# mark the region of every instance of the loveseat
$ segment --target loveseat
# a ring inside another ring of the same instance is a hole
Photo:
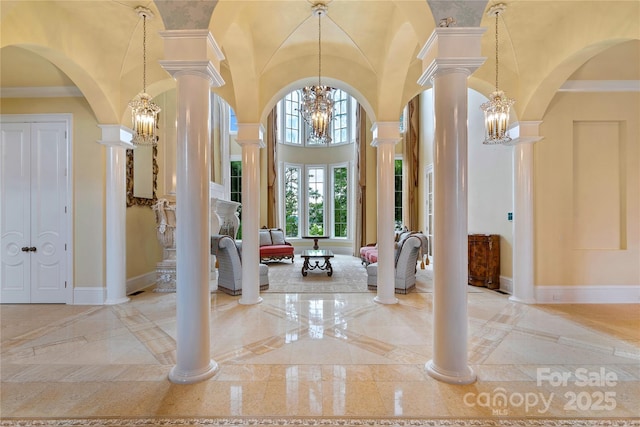
[[[395,293],[402,294],[406,294],[415,288],[417,263],[420,254],[426,254],[428,247],[428,239],[423,233],[406,233],[397,241],[394,257],[394,281]],[[378,266],[377,261],[366,265],[367,275],[367,284],[369,290],[376,290],[378,278]]]
[[[288,242],[285,239],[284,231],[280,229],[274,228],[271,229],[263,228],[259,230],[259,253],[261,262],[278,261],[285,259],[291,259],[292,264],[294,261],[294,247]]]
[[[368,244],[368,245],[361,247],[359,252],[360,252],[361,263],[366,266],[372,263],[377,262],[378,258],[378,248],[377,244]],[[409,235],[416,232],[409,231],[407,227],[403,227],[400,229],[396,229],[395,234],[394,241],[397,247],[397,242]]]
[[[211,238],[211,254],[217,256],[218,270],[218,290],[231,295],[240,295],[242,292],[242,247],[230,237],[225,235],[213,235]],[[268,266],[264,264],[259,264],[259,285],[261,291],[268,289],[269,285],[268,270]]]

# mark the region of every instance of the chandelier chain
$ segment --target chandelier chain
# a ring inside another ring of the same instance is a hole
[[[321,86],[321,72],[322,60],[321,39],[321,13],[318,13],[318,50],[319,54],[318,69],[318,86]]]
[[[495,16],[496,17],[495,22],[495,43],[496,47],[495,51],[496,59],[495,64],[496,70],[495,75],[496,73],[496,82],[495,86],[497,91],[499,90],[498,87],[498,74],[499,70],[498,63],[498,19],[499,13],[496,13]]]
[[[143,14],[143,92],[147,93],[146,92],[146,14]]]

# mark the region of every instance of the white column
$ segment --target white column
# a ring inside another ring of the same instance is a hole
[[[118,304],[129,301],[126,292],[126,165],[127,159],[126,150],[134,148],[131,142],[132,134],[130,130],[120,125],[98,125],[102,130],[102,139],[98,142],[106,146],[107,153],[106,160],[106,288],[106,297],[105,304],[110,305]]]
[[[512,295],[509,299],[513,301],[530,304],[535,302],[533,263],[534,256],[533,213],[533,144],[541,139],[538,132],[540,121],[532,121],[530,122],[518,122],[518,128],[513,130],[519,134],[513,141],[514,149],[513,175],[514,185],[513,252],[513,284]]]
[[[264,129],[261,124],[239,123],[236,141],[242,147],[242,295],[238,303],[247,305],[260,303],[262,299],[259,291],[259,265],[260,261],[259,252],[259,238],[260,188],[259,184],[260,170],[260,149],[265,147],[263,140]]]
[[[378,256],[377,295],[373,301],[384,304],[394,304],[399,301],[395,296],[394,242],[394,233],[395,223],[394,218],[395,170],[394,166],[395,158],[395,145],[400,141],[399,122],[377,122],[372,126],[373,136],[372,146],[377,147],[377,228]]]
[[[434,90],[435,129],[434,158],[434,281],[433,312],[434,340],[433,359],[428,362],[425,367],[430,376],[445,382],[455,384],[468,384],[476,381],[476,375],[468,365],[467,344],[468,335],[467,294],[468,279],[467,216],[467,77],[486,60],[479,56],[482,28],[436,28],[418,57],[423,59],[423,74],[418,82],[422,85],[431,80]]]
[[[210,58],[215,43],[208,30],[173,30],[160,32],[165,42],[165,60],[159,62],[176,80],[177,94],[176,240],[176,259],[177,267],[176,282],[177,362],[168,375],[171,382],[184,384],[202,381],[216,374],[218,370],[218,364],[210,358],[210,308],[209,273],[210,244],[209,225],[210,203],[209,189],[210,175],[210,88],[212,84],[222,84],[222,79]]]

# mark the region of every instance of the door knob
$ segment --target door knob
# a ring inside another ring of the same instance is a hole
[[[29,252],[30,250],[30,248],[28,247],[23,247],[22,246],[21,251],[25,252]]]
[[[37,248],[35,247],[31,247],[30,246],[29,251],[34,252],[38,251],[37,250]]]

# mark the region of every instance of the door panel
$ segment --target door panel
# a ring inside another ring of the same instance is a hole
[[[1,210],[1,255],[2,261],[0,283],[0,303],[30,303],[30,252],[26,252],[21,249],[30,246],[30,142],[31,138],[30,125],[23,123],[3,123],[0,130],[0,158],[2,163],[0,170],[1,196],[0,204]]]
[[[66,275],[64,246],[66,234],[65,227],[65,180],[66,158],[65,123],[35,123],[32,128],[31,214],[31,242],[36,251],[31,253],[32,270],[31,303],[65,302],[65,279]]]

